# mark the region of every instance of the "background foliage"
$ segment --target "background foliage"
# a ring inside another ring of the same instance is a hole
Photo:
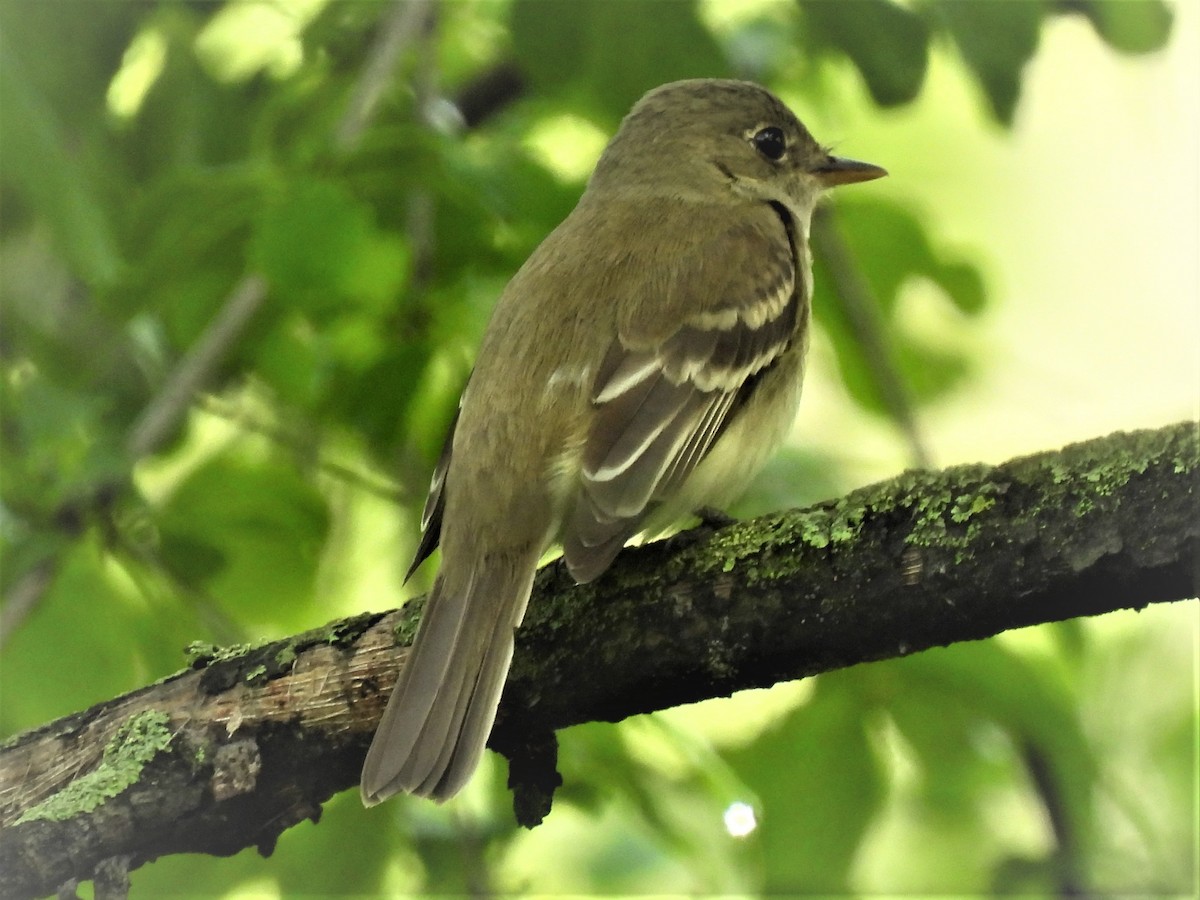
[[[1160,2],[699,2],[629,0],[456,0],[435,5],[433,28],[409,33],[395,71],[371,72],[380,34],[407,13],[391,2],[4,2],[0,7],[0,355],[4,636],[0,728],[9,735],[175,671],[189,640],[240,641],[282,635],[358,609],[396,605],[428,474],[495,295],[536,244],[571,208],[605,139],[644,90],[674,78],[748,76],[776,89],[843,152],[892,167],[892,185],[839,196],[834,226],[846,258],[817,258],[819,340],[813,386],[898,449],[863,466],[859,446],[799,442],[766,471],[740,513],[818,500],[939,448],[936,431],[920,436],[899,419],[953,407],[990,366],[987,344],[954,338],[1003,303],[987,252],[955,242],[936,179],[918,181],[890,162],[905,151],[855,136],[856,124],[933,106],[931,66],[965,87],[969,111],[921,138],[932,149],[963,131],[1005,132],[1019,122],[1024,75],[1048,31],[1082,21],[1109,54],[1155,54],[1171,40],[1176,11]],[[549,821],[534,833],[517,833],[494,759],[463,797],[443,808],[402,799],[366,813],[350,793],[329,803],[320,825],[293,828],[271,859],[166,859],[134,874],[135,891],[298,895],[379,891],[768,892],[1063,890],[1182,892],[1195,887],[1195,702],[1187,663],[1195,641],[1168,612],[1168,625],[1072,623],[857,669],[624,724],[583,726],[562,735],[565,787]],[[840,265],[846,262],[869,296],[894,383],[863,344]],[[208,341],[201,394],[172,405],[169,384]],[[516,101],[489,108],[470,103],[498,85]],[[240,308],[247,325],[216,335],[214,323]],[[381,92],[360,130],[353,113],[372,89]],[[157,429],[152,410],[180,411]]]

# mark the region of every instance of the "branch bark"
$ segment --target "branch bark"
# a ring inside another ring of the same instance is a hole
[[[628,716],[1035,624],[1196,597],[1200,576],[1200,443],[1195,422],[1115,435],[1002,464],[908,473],[817,506],[719,527],[705,526],[622,554],[612,571],[592,585],[575,586],[557,563],[540,572],[491,745],[508,756],[519,818],[531,823],[547,812],[555,784],[553,732],[573,724]],[[318,819],[323,801],[355,784],[363,756],[420,614],[417,601],[398,611],[360,616],[257,648],[195,649],[190,670],[21,735],[0,746],[0,891],[5,897],[44,894],[116,862],[131,868],[170,852],[230,854],[250,845],[268,854],[281,831],[306,818]]]

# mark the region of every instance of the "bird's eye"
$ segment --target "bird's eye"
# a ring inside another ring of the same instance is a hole
[[[787,148],[783,132],[779,127],[770,126],[760,130],[754,134],[752,140],[758,152],[768,159],[774,161],[780,160],[784,155]]]

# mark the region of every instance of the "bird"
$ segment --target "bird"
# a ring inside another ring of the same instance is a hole
[[[365,759],[360,794],[368,807],[400,792],[445,801],[461,791],[477,767],[492,728],[539,560],[547,549],[559,543],[568,572],[580,584],[601,577],[628,540],[640,533],[653,534],[700,507],[723,507],[740,493],[786,436],[797,412],[810,329],[812,273],[808,236],[813,209],[825,189],[887,175],[879,166],[831,155],[776,95],[754,82],[692,78],[655,87],[633,106],[600,157],[577,205],[534,251],[503,290],[494,308],[434,474],[422,518],[422,534],[409,575],[440,545],[442,558],[415,637]]]

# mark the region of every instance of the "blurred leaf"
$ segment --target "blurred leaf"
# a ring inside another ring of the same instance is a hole
[[[581,193],[580,185],[564,185],[512,141],[482,136],[465,154],[448,156],[444,176],[447,188],[439,199],[436,221],[436,264],[445,271],[473,275],[489,271],[507,280],[545,236],[572,210]]]
[[[407,412],[413,400],[413,389],[429,361],[430,347],[426,342],[391,342],[385,346],[381,355],[366,368],[343,368],[331,382],[327,396],[328,408],[365,436],[372,447],[383,456],[406,437]],[[440,447],[441,435],[436,438]]]
[[[721,30],[716,36],[736,76],[766,84],[773,83],[783,73],[794,70],[803,58],[804,50],[796,39],[800,15],[799,4],[774,3],[762,6],[752,18],[737,20]]]
[[[247,165],[202,172],[187,169],[162,175],[144,186],[126,211],[123,241],[130,259],[136,261],[113,288],[99,297],[116,313],[128,318],[147,308],[163,316],[175,346],[185,349],[200,335],[246,266],[246,242],[251,233],[251,224],[262,209],[272,172],[262,167]],[[181,291],[188,297],[181,301]]]
[[[91,286],[105,285],[115,277],[122,264],[105,210],[97,201],[94,190],[78,159],[68,154],[65,148],[71,143],[54,109],[37,91],[24,68],[22,54],[30,49],[11,46],[7,34],[0,30],[0,106],[8,123],[0,129],[0,156],[4,161],[4,179],[12,183],[52,228],[58,242],[76,274]]]
[[[1063,815],[1070,845],[1063,849],[1078,863],[1093,838],[1093,787],[1097,769],[1077,711],[1078,703],[1049,666],[1019,656],[997,641],[943,648],[894,661],[892,672],[904,680],[895,683],[895,693],[889,707],[897,724],[922,759],[927,799],[940,805],[970,803],[973,768],[979,764],[981,726],[990,721],[1004,731],[1023,768],[1031,760],[1041,760],[1051,795],[1038,797],[1039,802],[1053,805],[1050,815]]]
[[[857,692],[855,676],[837,672],[820,676],[811,700],[747,747],[724,754],[733,769],[761,799],[762,807],[758,838],[762,844],[766,867],[765,895],[840,893],[850,892],[849,873],[860,844],[884,797],[885,782],[868,737],[863,699]]]
[[[373,230],[358,245],[356,253],[344,270],[339,287],[342,294],[351,300],[357,308],[381,316],[390,313],[394,308],[398,297],[410,275],[410,257],[408,245],[400,235]]]
[[[845,241],[850,263],[859,267],[879,305],[882,331],[891,339],[895,360],[907,385],[920,401],[930,401],[951,389],[969,372],[967,355],[954,349],[939,349],[916,341],[895,325],[899,292],[912,279],[927,279],[942,290],[947,301],[964,314],[977,315],[987,303],[982,277],[975,266],[954,258],[932,244],[918,217],[911,211],[892,202],[874,199],[848,198],[837,203],[836,218],[828,220]],[[839,287],[820,256],[815,256],[816,318],[832,337],[842,378],[855,401],[875,412],[885,412],[879,388],[842,303],[833,292]]]
[[[722,815],[733,799],[747,799],[749,792],[706,742],[696,740],[654,716],[638,717],[618,724],[592,723],[576,726],[560,734],[560,757],[565,783],[555,800],[589,812],[593,829],[600,830],[604,815],[616,815],[627,824],[617,838],[589,858],[594,885],[611,892],[636,891],[640,885],[653,884],[665,867],[680,870],[670,882],[683,892],[694,894],[724,893],[744,889],[744,875],[740,875],[748,848],[728,833]]]
[[[926,23],[908,8],[886,0],[798,0],[803,11],[806,42],[815,49],[834,48],[845,54],[860,71],[875,102],[885,108],[913,101],[921,89],[928,61],[930,36]]]
[[[325,804],[319,822],[307,821],[286,831],[281,837],[270,865],[261,865],[275,875],[283,897],[317,896],[380,895],[380,880],[391,861],[390,852],[404,834],[398,830],[380,826],[380,822],[364,812],[357,789],[338,794]],[[335,831],[343,840],[330,842],[327,834]],[[345,847],[355,847],[355,853],[345,853]]]
[[[517,62],[530,79],[535,93],[550,96],[570,96],[576,111],[582,102],[612,122],[618,121],[645,92],[664,83],[685,78],[728,76],[728,66],[712,35],[698,20],[694,3],[679,0],[516,0],[512,8],[510,25]]]
[[[1149,53],[1164,48],[1169,38],[1174,19],[1174,11],[1171,6],[1161,0],[1074,0],[1069,7],[1078,10],[1089,19],[1096,31],[1110,46],[1119,51],[1131,54]]]
[[[100,394],[69,391],[45,379],[37,371],[26,371],[0,381],[0,403],[4,410],[4,427],[0,434],[0,464],[4,473],[2,494],[6,505],[38,519],[60,514],[65,505],[87,501],[100,486],[121,481],[129,470],[121,432],[113,428],[108,420],[110,399]],[[79,508],[78,515],[82,518],[87,510]]]
[[[270,621],[282,627],[307,621],[304,611],[312,601],[319,554],[329,528],[329,513],[316,488],[285,463],[243,460],[227,454],[204,463],[180,484],[158,513],[157,523],[161,536],[161,558],[169,570],[184,584],[207,592],[231,612],[250,622]]]
[[[96,532],[92,531],[59,551],[57,575],[31,615],[4,645],[3,703],[0,707],[0,733],[6,736],[114,697],[182,667],[181,646],[200,631],[198,620],[179,604],[148,604],[131,590],[130,582],[107,554]]]
[[[972,0],[966,3],[959,0],[937,0],[936,9],[959,48],[964,60],[983,88],[996,119],[1007,126],[1011,126],[1020,90],[1022,71],[1037,49],[1040,30],[1046,8],[1043,0]]]
[[[250,246],[251,263],[264,274],[275,292],[311,311],[326,312],[337,309],[344,297],[341,287],[351,279],[351,274],[373,231],[370,208],[336,182],[316,179],[299,179],[287,185],[280,196],[270,199],[258,220]]]

